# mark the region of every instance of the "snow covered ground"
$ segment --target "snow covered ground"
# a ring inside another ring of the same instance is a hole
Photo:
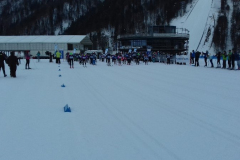
[[[239,126],[240,118],[239,95],[240,87],[239,82],[240,76],[238,72],[220,69],[199,67],[193,67],[189,65],[167,65],[160,63],[150,63],[150,65],[115,66],[109,67],[103,62],[98,62],[98,66],[89,66],[85,68],[76,63],[74,69],[70,69],[66,61],[59,66],[42,59],[39,63],[31,59],[32,70],[25,70],[23,63],[18,67],[16,79],[9,77],[9,70],[7,66],[8,77],[4,78],[0,73],[1,102],[0,113],[0,160],[54,160],[74,160],[157,160],[161,159],[166,160],[224,160],[228,159],[235,160],[240,160],[240,130]],[[69,113],[63,112],[63,108],[67,103],[73,111]],[[63,83],[66,87],[62,88]]]

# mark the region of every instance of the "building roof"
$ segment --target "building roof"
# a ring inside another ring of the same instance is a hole
[[[56,35],[58,36],[50,35],[51,36],[47,35],[32,35],[28,36],[0,36],[0,43],[82,43],[86,45],[92,45],[92,43],[89,37],[85,35]]]

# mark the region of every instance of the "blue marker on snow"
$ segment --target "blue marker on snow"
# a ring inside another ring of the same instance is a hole
[[[64,112],[71,112],[71,109],[68,105],[68,103],[64,108]]]

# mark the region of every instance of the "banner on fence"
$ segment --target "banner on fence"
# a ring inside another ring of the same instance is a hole
[[[176,55],[176,62],[183,63],[189,63],[190,59],[189,61],[189,56],[185,55]]]

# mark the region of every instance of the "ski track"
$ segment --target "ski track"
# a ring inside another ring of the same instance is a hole
[[[20,106],[15,107],[13,102],[2,102],[8,107],[0,109],[0,126],[4,126],[0,132],[2,136],[6,131],[12,139],[6,145],[3,135],[0,140],[7,150],[16,143],[28,146],[29,151],[12,147],[12,153],[8,151],[0,154],[0,159],[14,159],[14,155],[19,155],[19,158],[32,159],[28,152],[34,152],[41,157],[34,159],[51,159],[52,155],[57,159],[100,159],[165,159],[174,159],[178,160],[193,159],[193,154],[183,154],[188,151],[196,154],[201,159],[206,159],[205,155],[209,154],[211,158],[224,159],[214,154],[220,151],[216,147],[211,154],[203,145],[209,145],[213,147],[225,145],[240,148],[240,137],[235,125],[240,119],[239,115],[237,95],[228,95],[235,92],[237,86],[223,86],[219,88],[222,84],[237,84],[235,80],[239,77],[235,72],[198,67],[171,65],[166,65],[159,63],[151,63],[147,66],[142,63],[138,66],[134,64],[130,66],[124,65],[120,66],[116,65],[109,67],[103,62],[98,62],[98,66],[89,65],[86,69],[75,62],[75,69],[70,69],[68,64],[63,61],[59,68],[57,64],[50,64],[43,61],[39,63],[32,61],[33,70],[25,70],[22,65],[18,68],[17,79],[8,79],[5,85],[12,85],[12,91],[20,93],[16,98]],[[211,77],[212,73],[217,79],[227,74],[228,78],[220,80],[216,83],[205,81],[201,77]],[[20,130],[3,125],[7,120],[10,125],[17,123],[23,126]],[[72,113],[64,113],[63,108],[67,104],[72,108]],[[29,82],[33,83],[38,82],[38,78],[42,81],[33,87],[29,87]],[[217,102],[217,98],[225,97],[226,101],[221,100]],[[5,99],[9,98],[7,94],[0,94]],[[29,133],[25,132],[28,127],[33,128]],[[208,99],[211,94],[213,101]],[[13,114],[15,119],[8,117]],[[66,88],[60,87],[64,83]],[[237,157],[234,149],[232,153]],[[226,155],[231,154],[228,149]],[[221,92],[227,89],[230,92]],[[47,71],[44,65],[48,65]],[[32,137],[31,141],[26,137]],[[232,105],[226,107],[227,103]],[[21,102],[24,98],[27,101]],[[54,145],[49,144],[54,141]],[[170,145],[174,143],[179,145]]]
[[[222,129],[211,124],[207,123],[206,122],[202,120],[197,118],[198,117],[190,116],[190,115],[185,113],[180,110],[175,111],[174,109],[172,112],[173,113],[178,113],[178,116],[180,115],[179,113],[181,113],[181,115],[185,115],[180,117],[184,118],[189,117],[186,119],[190,121],[188,122],[193,122],[192,120],[199,122],[194,124],[198,124],[198,125],[215,133],[217,133],[217,131],[222,133],[224,134],[218,134],[224,137],[222,138],[228,138],[226,139],[231,140],[239,145],[240,144],[239,140],[240,142],[240,137],[237,135],[231,133]],[[166,107],[169,109],[172,107],[170,106]],[[231,137],[226,136],[224,135],[231,135]],[[134,90],[133,88],[129,89],[127,90]],[[201,103],[202,107],[203,106],[205,105]],[[163,105],[166,106],[167,106],[167,104]],[[142,84],[144,85],[144,81]],[[145,96],[141,97],[141,98],[145,98],[143,97]],[[150,84],[148,87],[151,86]],[[173,94],[173,93],[174,92],[170,93]],[[140,78],[139,81],[141,80]],[[165,89],[164,92],[166,91]],[[133,81],[132,83],[134,83]],[[136,72],[135,73],[136,75]],[[136,91],[137,93],[137,90]],[[238,117],[239,119],[239,116]],[[206,127],[207,126],[209,127]],[[235,142],[236,141],[238,142]]]

